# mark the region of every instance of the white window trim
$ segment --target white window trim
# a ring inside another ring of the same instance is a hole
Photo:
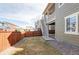
[[[63,18],[65,18],[65,32],[63,33],[70,34],[79,35],[78,30],[78,18],[79,12],[72,14]],[[71,16],[76,16],[76,31],[74,32],[67,32],[66,29],[66,23],[67,25],[66,20],[68,17],[73,17]]]
[[[64,4],[63,2],[61,6],[59,2],[58,5],[59,8],[63,6]]]

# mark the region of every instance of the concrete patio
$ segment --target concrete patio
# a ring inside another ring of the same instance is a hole
[[[60,52],[64,55],[79,55],[79,46],[77,46],[64,42],[59,42],[56,40],[47,40],[47,41],[50,45],[54,47],[60,51],[62,51]]]

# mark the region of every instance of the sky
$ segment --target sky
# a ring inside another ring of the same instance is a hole
[[[39,19],[42,14],[44,10],[47,5],[47,3],[0,3],[0,21],[5,21],[13,23],[21,27],[25,28],[27,26],[33,26],[34,28],[34,24],[37,19],[38,21],[38,17]]]

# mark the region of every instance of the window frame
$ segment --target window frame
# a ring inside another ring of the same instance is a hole
[[[78,26],[78,24],[79,12],[72,14],[68,16],[64,17],[65,21],[65,32],[67,34],[72,34],[79,35]],[[69,18],[76,16],[76,30],[75,28],[76,31],[75,32],[71,32],[70,30],[70,32],[66,30],[67,29],[67,25],[66,27],[67,23],[67,21],[66,23],[67,18],[71,17]]]

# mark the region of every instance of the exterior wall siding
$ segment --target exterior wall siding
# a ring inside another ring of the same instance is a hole
[[[74,13],[79,12],[79,4],[77,3],[64,3],[64,5],[59,8],[57,3],[55,6],[56,8],[55,7],[56,13],[56,18],[55,23],[56,21],[55,28],[55,34],[56,38],[58,41],[62,41],[66,42],[79,46],[79,35],[70,34],[66,34],[64,33],[65,31],[65,21],[64,17],[65,17]],[[79,19],[78,18],[78,20],[79,20]],[[79,27],[79,26],[78,25],[78,27]]]

